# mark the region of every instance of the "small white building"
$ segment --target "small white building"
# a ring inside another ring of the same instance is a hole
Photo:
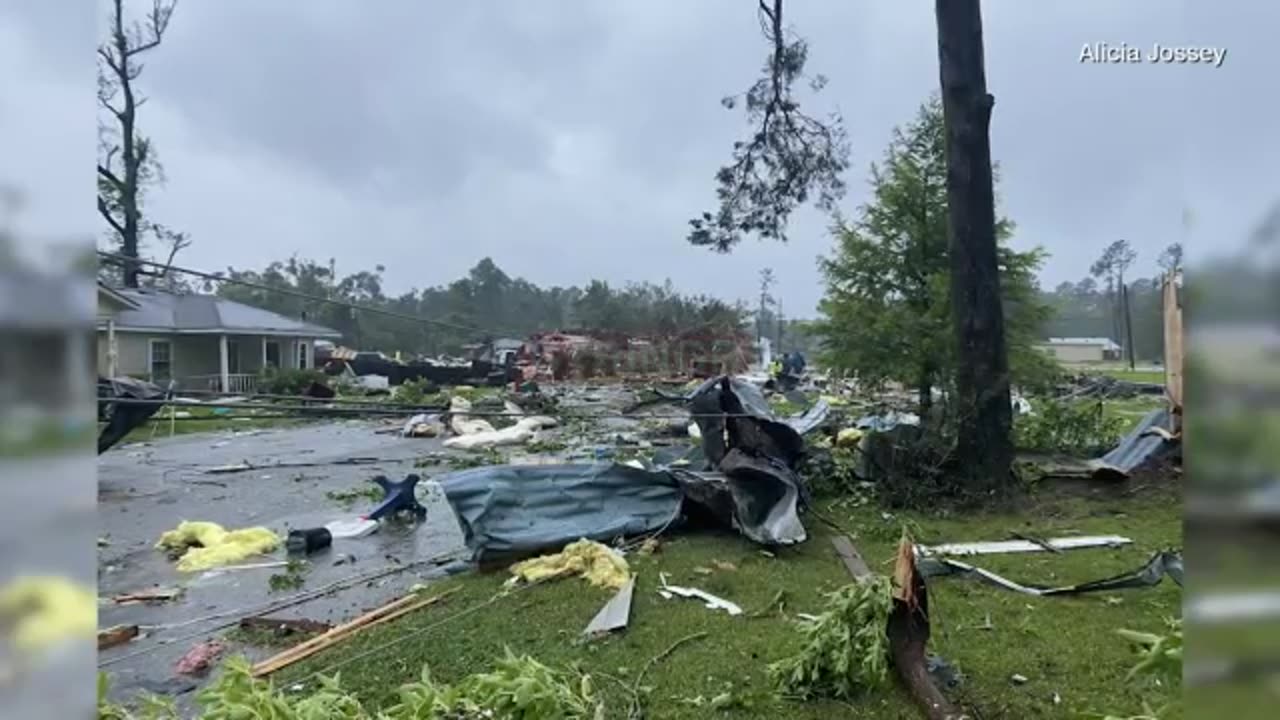
[[[1109,338],[1095,337],[1084,337],[1082,338],[1050,338],[1036,346],[1063,363],[1098,363],[1121,359],[1121,346]]]

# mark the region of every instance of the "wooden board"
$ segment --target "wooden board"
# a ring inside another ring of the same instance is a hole
[[[861,580],[871,576],[871,570],[859,553],[848,536],[839,535],[832,538],[832,543],[838,555],[854,579]]]

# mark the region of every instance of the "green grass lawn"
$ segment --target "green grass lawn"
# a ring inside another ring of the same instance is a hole
[[[446,602],[362,633],[282,673],[274,679],[282,687],[338,667],[344,686],[375,705],[391,702],[399,684],[416,679],[425,663],[435,678],[449,682],[488,668],[506,647],[560,668],[576,664],[594,675],[612,717],[625,717],[628,697],[622,686],[631,684],[646,663],[681,638],[704,631],[709,637],[683,645],[646,674],[650,718],[823,718],[831,716],[889,719],[920,717],[896,684],[851,703],[785,701],[774,696],[766,677],[766,665],[795,651],[800,643],[794,612],[821,613],[824,595],[850,580],[829,542],[833,532],[809,518],[810,540],[769,557],[735,534],[689,534],[672,537],[653,556],[630,558],[638,579],[630,626],[624,633],[586,645],[578,641],[583,628],[611,594],[574,578],[522,589],[494,600],[506,578],[505,572],[465,575],[440,582],[427,593],[459,588]],[[1093,712],[1138,713],[1144,700],[1157,707],[1181,694],[1178,686],[1123,680],[1134,659],[1116,628],[1161,632],[1166,617],[1180,614],[1181,590],[1168,580],[1154,588],[1075,598],[1034,598],[956,578],[939,578],[930,583],[934,649],[962,672],[964,679],[954,696],[986,718],[1070,718]],[[824,514],[853,533],[855,543],[874,570],[888,573],[902,523],[909,522],[924,542],[1006,539],[1013,530],[1037,536],[1120,532],[1136,540],[1130,548],[983,557],[978,564],[1021,581],[1048,585],[1095,579],[1140,567],[1154,550],[1182,545],[1179,498],[1169,491],[1137,498],[1088,499],[1044,492],[1022,513],[936,517],[908,515],[887,519],[876,509],[829,506]],[[695,600],[664,600],[655,593],[661,571],[671,583],[695,586],[740,604],[747,613],[737,618],[708,610]],[[712,711],[695,703],[729,691],[743,703],[730,710]],[[785,596],[784,611],[749,617],[768,608],[780,591]]]
[[[137,442],[144,442],[166,437],[186,434],[297,426],[309,422],[320,421],[315,418],[297,417],[252,417],[251,411],[240,410],[218,413],[212,408],[177,405],[164,407],[147,421],[133,430],[120,441],[120,445]],[[188,413],[191,417],[178,417],[170,420],[170,407],[178,413]],[[268,405],[264,412],[271,412]]]

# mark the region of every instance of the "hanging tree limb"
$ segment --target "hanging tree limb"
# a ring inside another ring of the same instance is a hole
[[[758,0],[757,12],[765,38],[773,45],[762,76],[743,96],[724,97],[721,104],[732,110],[742,99],[749,119],[757,128],[749,140],[734,142],[731,162],[716,173],[718,210],[690,220],[690,243],[728,253],[746,234],[786,241],[785,226],[791,212],[814,195],[819,208],[830,211],[846,189],[840,175],[848,166],[849,146],[838,114],[824,122],[802,112],[791,91],[796,80],[803,79],[808,47],[803,38],[789,37],[783,18],[783,0]],[[821,74],[810,79],[811,90],[818,92],[827,82]]]

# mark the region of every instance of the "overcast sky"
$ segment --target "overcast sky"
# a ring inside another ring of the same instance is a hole
[[[767,53],[752,3],[746,0],[642,0],[515,2],[181,0],[162,47],[148,55],[139,88],[148,98],[139,120],[158,148],[169,182],[154,192],[148,209],[155,220],[190,233],[195,243],[180,260],[198,268],[257,267],[292,254],[337,262],[340,273],[385,264],[388,292],[448,282],[488,255],[506,271],[544,285],[672,279],[680,289],[748,299],[762,267],[774,268],[785,313],[810,316],[822,290],[814,259],[831,247],[826,218],[810,210],[794,218],[788,245],[749,240],[727,257],[685,243],[688,218],[714,205],[714,173],[746,129],[741,111],[724,110],[718,100],[752,84]],[[1241,241],[1280,192],[1274,178],[1280,159],[1274,86],[1279,55],[1270,42],[1280,19],[1276,3],[1079,0],[1055,3],[989,0],[984,5],[988,83],[997,100],[991,130],[994,158],[1002,165],[1001,208],[1018,224],[1017,246],[1043,245],[1052,254],[1041,277],[1046,286],[1081,277],[1106,243],[1130,239],[1145,270],[1168,243],[1183,240],[1191,257]],[[94,50],[106,13],[85,0],[5,0],[0,9],[0,177],[27,191],[21,228],[34,239],[88,237],[102,229],[93,207]],[[809,70],[830,76],[826,91],[804,99],[810,113],[842,112],[854,148],[845,213],[866,199],[866,167],[880,156],[893,126],[907,120],[938,83],[933,3],[922,0],[789,0],[789,24],[811,43]],[[1094,42],[1225,47],[1223,66],[1081,64],[1081,47]]]

